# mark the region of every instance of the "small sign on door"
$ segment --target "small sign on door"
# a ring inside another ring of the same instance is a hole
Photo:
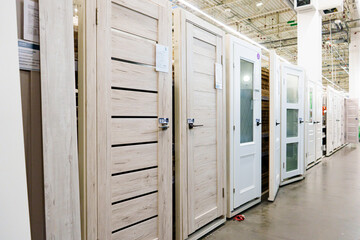
[[[222,64],[218,63],[215,63],[215,88],[218,89],[222,89],[223,87],[223,78],[222,73],[223,69],[222,68]]]
[[[156,71],[168,73],[169,71],[169,47],[167,46],[156,44]]]

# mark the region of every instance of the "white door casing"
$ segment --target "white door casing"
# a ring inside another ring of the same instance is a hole
[[[270,130],[270,137],[269,176],[269,201],[274,201],[278,192],[281,180],[280,178],[281,152],[281,63],[279,58],[273,49],[270,53]]]
[[[281,107],[282,115],[282,124],[281,165],[281,181],[300,175],[304,175],[304,99],[304,71],[299,67],[284,63],[282,66],[282,103]]]
[[[234,46],[233,52],[234,60],[234,84],[233,88],[234,94],[234,107],[233,111],[234,117],[233,129],[234,133],[233,142],[234,149],[233,164],[233,178],[234,208],[240,207],[246,203],[261,196],[261,68],[260,49],[242,41],[238,40],[233,42]]]

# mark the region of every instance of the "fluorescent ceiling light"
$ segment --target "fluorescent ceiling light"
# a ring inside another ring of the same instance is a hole
[[[262,6],[264,4],[261,2],[259,2],[255,5],[258,7]]]

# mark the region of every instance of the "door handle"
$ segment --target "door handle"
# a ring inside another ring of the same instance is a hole
[[[159,122],[160,126],[159,128],[163,130],[167,130],[169,127],[169,118],[159,118]]]
[[[304,123],[304,122],[300,117],[299,122],[300,124]]]
[[[280,125],[281,123],[276,121],[276,126]]]
[[[194,122],[195,124],[195,119],[187,119],[187,122],[189,126],[189,129],[194,129],[192,128],[201,127],[205,125],[195,125]]]

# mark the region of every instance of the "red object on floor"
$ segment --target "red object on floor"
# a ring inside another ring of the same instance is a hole
[[[245,216],[243,215],[237,215],[232,219],[240,222],[245,220]]]

